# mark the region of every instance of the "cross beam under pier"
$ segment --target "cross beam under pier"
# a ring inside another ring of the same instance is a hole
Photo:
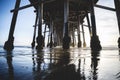
[[[115,8],[111,8],[106,6],[98,5],[96,3],[95,7],[96,7],[108,10],[112,11],[116,11],[116,9]]]

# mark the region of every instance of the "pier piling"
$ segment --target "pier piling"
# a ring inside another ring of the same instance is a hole
[[[14,10],[12,20],[9,33],[8,39],[5,43],[4,45],[4,49],[8,51],[12,51],[14,48],[14,35],[13,37],[14,33],[15,27],[17,19],[18,11],[19,10],[15,11]],[[16,0],[15,9],[19,8],[21,0]]]
[[[92,34],[90,46],[91,46],[91,50],[101,50],[102,48],[100,44],[99,37],[97,36],[96,25],[95,17],[94,10],[94,5],[93,0],[89,0],[90,4],[90,8],[91,12],[90,10],[91,20],[92,30]]]
[[[116,12],[117,19],[118,23],[119,35],[120,35],[120,0],[114,0],[114,1]],[[120,37],[118,39],[118,46],[120,49]]]
[[[116,17],[117,15],[119,34],[120,32],[120,0],[114,0],[115,8],[115,9],[107,7],[100,5],[96,5],[96,3],[100,0],[49,0],[51,1],[43,0],[29,0],[30,4],[20,7],[20,2],[23,0],[16,0],[15,8],[12,10],[10,11],[13,12],[13,15],[10,28],[8,39],[5,43],[4,45],[4,49],[10,51],[12,51],[14,47],[13,42],[14,44],[14,34],[15,26],[17,19],[18,11],[21,10],[26,9],[24,8],[34,7],[36,14],[35,27],[34,25],[33,39],[31,45],[33,49],[35,46],[35,41],[36,43],[36,49],[43,49],[43,48],[45,45],[45,39],[48,39],[48,43],[47,46],[49,46],[51,48],[57,46],[62,46],[63,49],[70,49],[71,37],[72,35],[73,44],[75,40],[78,41],[78,45],[77,43],[78,48],[82,46],[81,37],[81,33],[80,28],[82,29],[83,39],[83,47],[86,47],[85,37],[84,22],[82,22],[86,19],[88,26],[90,37],[90,44],[91,50],[96,51],[96,50],[98,51],[102,49],[100,42],[99,37],[97,34],[95,15],[94,6],[104,9],[110,10],[112,11],[116,11]],[[45,25],[44,31],[44,33],[42,36],[42,32],[43,20]],[[118,42],[118,46],[120,49],[120,38],[119,36]],[[49,29],[49,36],[44,36],[47,35],[46,32],[47,29]],[[36,29],[38,26],[38,31],[36,31]],[[36,32],[38,32],[37,35],[37,39],[36,36]],[[76,31],[77,33],[77,39],[76,36]],[[89,13],[90,15],[90,16],[88,15]],[[48,27],[45,26],[48,25]],[[90,19],[92,20],[89,20]],[[74,45],[75,47],[75,44]]]

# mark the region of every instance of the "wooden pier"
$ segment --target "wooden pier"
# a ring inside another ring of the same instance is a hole
[[[31,44],[32,48],[36,47],[36,49],[41,50],[44,46],[46,37],[48,37],[48,46],[51,48],[57,46],[62,46],[63,49],[68,49],[70,48],[70,44],[72,43],[74,47],[75,41],[75,36],[74,34],[77,29],[78,44],[77,42],[78,47],[80,47],[82,46],[81,34],[80,26],[82,28],[83,40],[83,45],[85,48],[86,44],[85,40],[84,27],[86,25],[83,25],[85,16],[88,24],[87,26],[90,34],[90,44],[91,50],[96,50],[98,51],[102,49],[98,35],[96,29],[97,29],[96,24],[94,7],[98,7],[104,9],[110,10],[116,12],[118,23],[119,31],[120,33],[120,0],[114,0],[115,5],[115,9],[108,7],[100,5],[96,5],[99,0],[29,0],[30,4],[20,7],[20,2],[23,0],[16,0],[15,8],[12,10],[11,11],[13,14],[13,16],[10,28],[8,39],[5,43],[3,48],[9,51],[10,51],[14,49],[14,31],[18,13],[19,13],[19,11],[30,7],[34,7],[35,10],[34,11],[36,14],[36,18],[34,26],[33,39],[32,43]],[[44,35],[42,35],[42,31],[43,23],[45,24]],[[45,36],[47,31],[46,30],[47,26],[49,29],[49,37],[47,36]],[[120,37],[118,40],[118,46],[120,49]],[[37,45],[34,44],[37,43]],[[35,35],[37,34],[38,36]],[[38,30],[37,28],[38,26]],[[88,15],[89,14],[91,15]],[[36,31],[37,30],[39,31]],[[37,32],[39,33],[36,33]]]

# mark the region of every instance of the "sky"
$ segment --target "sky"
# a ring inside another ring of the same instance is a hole
[[[116,13],[111,11],[106,10],[98,8],[95,7],[96,27],[97,25],[97,33],[101,42],[101,45],[104,46],[117,46],[117,42],[119,35],[118,26],[117,22]],[[34,9],[35,8],[32,7],[19,11],[18,17],[17,19],[16,26],[14,34],[15,39],[14,44],[15,45],[22,45],[22,46],[26,45],[30,46],[32,41],[33,33],[33,28],[34,30],[33,26],[35,22],[35,16]],[[0,0],[0,11],[1,9],[0,14],[0,45],[4,45],[5,42],[8,38],[9,31],[12,18],[12,14],[13,15],[10,11],[10,10],[14,9],[15,4],[16,0]],[[114,8],[114,3],[113,1],[115,0],[99,0],[97,4],[98,4]],[[87,46],[91,45],[90,44],[90,39],[88,29],[89,28],[85,27],[85,33],[86,37],[85,35]],[[21,0],[21,5],[19,6],[22,6],[30,3],[29,2],[28,0]]]

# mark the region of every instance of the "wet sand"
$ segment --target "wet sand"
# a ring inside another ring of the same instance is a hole
[[[32,50],[30,47],[15,47],[15,48],[12,52],[8,52],[4,51],[2,47],[0,47],[0,80],[120,80],[120,54],[119,49],[115,48],[103,48],[103,50],[99,51],[92,51],[88,48],[81,49],[75,48],[71,48],[68,50],[63,50],[60,48],[59,47],[51,49],[46,48],[41,51]]]

